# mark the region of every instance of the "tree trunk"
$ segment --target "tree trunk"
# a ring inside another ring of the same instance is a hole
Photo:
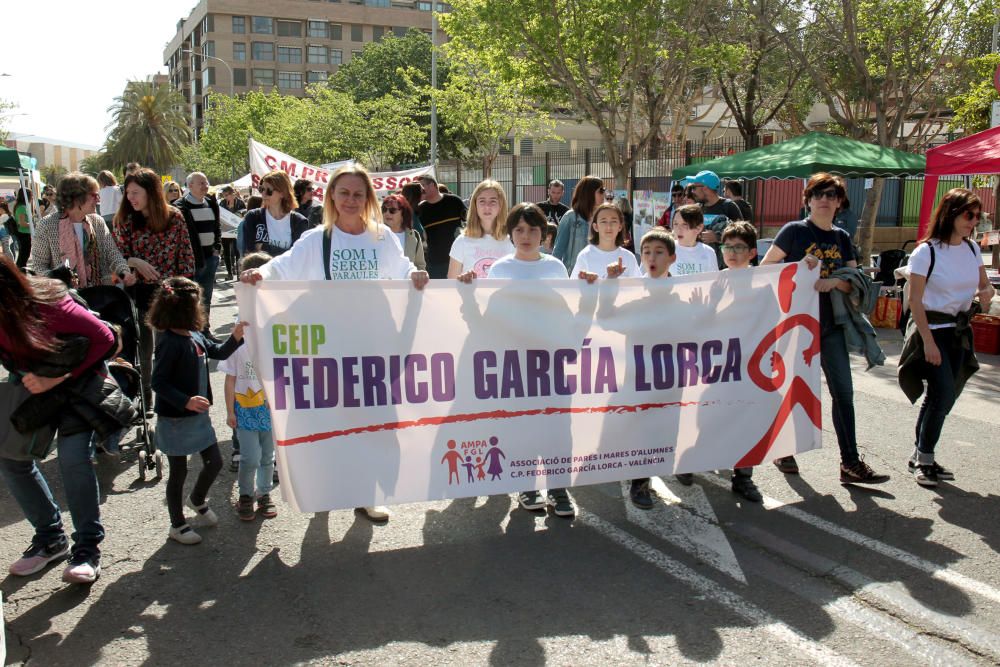
[[[859,243],[861,250],[861,258],[859,258],[859,265],[866,265],[870,259],[873,246],[875,225],[885,184],[884,178],[874,178],[873,186],[867,193],[863,211],[860,222],[860,234]]]

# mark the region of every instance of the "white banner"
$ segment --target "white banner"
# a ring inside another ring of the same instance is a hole
[[[249,161],[253,187],[257,188],[261,178],[270,171],[277,170],[285,171],[293,181],[302,178],[314,181],[316,188],[316,196],[322,197],[329,178],[340,166],[354,164],[353,160],[331,163],[328,168],[308,164],[249,138]],[[431,165],[403,171],[370,173],[378,196],[382,197],[425,174],[434,175],[434,170]]]
[[[452,281],[433,281],[420,293],[407,281],[262,282],[256,287],[236,285],[241,316],[252,324],[251,349],[270,404],[284,498],[305,512],[582,485],[647,476],[748,466],[819,447],[821,432],[818,297],[814,287],[818,272],[794,263],[659,281],[636,279],[603,281],[589,287],[581,281],[480,281],[468,286]]]

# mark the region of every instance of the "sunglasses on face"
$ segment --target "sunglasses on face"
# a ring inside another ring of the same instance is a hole
[[[836,200],[840,198],[839,192],[835,189],[827,189],[822,191],[814,191],[812,194],[812,198],[817,200],[825,198],[831,200]]]
[[[383,213],[395,214],[401,210],[400,208],[383,206],[381,209]]]
[[[262,194],[266,196],[270,196],[270,195],[274,194],[275,190],[269,187],[266,187],[261,189]]]

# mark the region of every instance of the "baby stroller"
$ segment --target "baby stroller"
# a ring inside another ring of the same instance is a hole
[[[103,320],[121,327],[121,338],[122,348],[116,359],[109,362],[109,370],[127,397],[140,406],[132,426],[138,427],[136,443],[140,448],[138,454],[140,480],[145,481],[149,472],[154,470],[156,479],[162,478],[163,462],[161,453],[157,451],[146,419],[145,397],[141,387],[141,356],[139,352],[139,322],[135,305],[127,293],[118,287],[108,286],[82,288],[78,292],[92,310],[96,311]]]

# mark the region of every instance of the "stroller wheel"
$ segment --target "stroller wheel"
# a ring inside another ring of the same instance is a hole
[[[156,474],[156,479],[162,479],[163,475],[163,456],[158,450],[154,455],[155,466]]]
[[[144,451],[140,451],[138,454],[139,474],[140,481],[146,481],[146,469],[147,453]]]

